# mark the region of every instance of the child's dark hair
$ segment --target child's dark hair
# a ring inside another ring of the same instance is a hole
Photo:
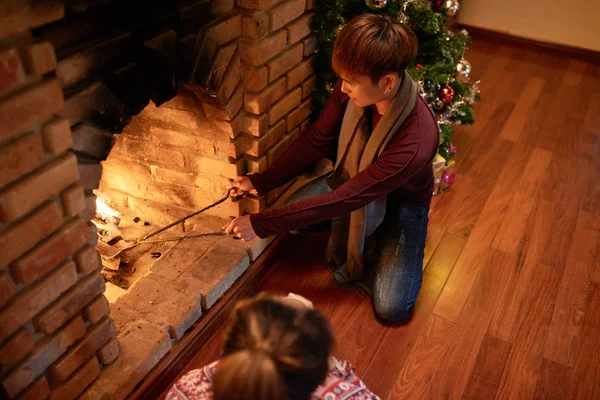
[[[392,72],[396,72],[400,75],[404,73],[407,66],[417,56],[418,42],[415,35],[409,27],[394,20],[390,16],[379,14],[363,14],[353,18],[350,22],[343,27],[335,41],[332,62],[333,67],[338,76],[344,75],[350,78],[355,78],[359,76],[369,76],[372,82],[376,83],[385,75]]]
[[[308,400],[315,389],[324,379],[327,373],[329,356],[333,345],[333,338],[328,322],[321,314],[313,310],[295,308],[284,304],[275,298],[260,294],[257,298],[240,302],[236,307],[230,319],[224,342],[223,357],[213,380],[213,400]]]

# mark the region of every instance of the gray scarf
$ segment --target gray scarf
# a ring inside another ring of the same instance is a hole
[[[366,108],[356,106],[351,99],[344,114],[339,141],[337,159],[333,173],[328,177],[327,182],[331,188],[335,189],[375,162],[400,128],[415,106],[418,87],[406,71],[403,76],[399,90],[373,132],[365,112]],[[369,204],[353,212],[348,216],[333,219],[331,235],[326,252],[326,262],[335,273],[336,280],[341,284],[364,279],[364,258],[367,238],[371,236],[383,221],[386,211],[386,196],[382,196]]]

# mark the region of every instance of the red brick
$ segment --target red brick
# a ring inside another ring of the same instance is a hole
[[[79,176],[76,159],[73,154],[66,154],[41,167],[33,174],[24,179],[17,182],[4,190],[0,194],[0,222],[10,222],[15,220],[26,214],[36,207],[45,202],[48,198],[56,193],[61,191],[73,183],[78,181]]]
[[[302,60],[303,52],[303,45],[300,43],[298,43],[292,47],[279,55],[279,56],[267,63],[268,73],[268,78],[269,82],[271,82],[278,78],[296,65]]]
[[[218,47],[226,43],[232,42],[241,36],[241,14],[237,14],[218,22],[214,25],[208,28],[205,35],[204,42],[208,41]]]
[[[224,177],[233,178],[243,173],[243,161],[239,160],[234,162],[218,160],[206,157],[191,155],[186,155],[186,164],[191,168],[189,169],[203,173],[210,173]]]
[[[279,1],[280,0],[238,0],[238,5],[239,7],[251,9],[256,10],[263,10],[268,8]]]
[[[77,371],[69,381],[54,388],[50,396],[50,400],[59,400],[74,399],[78,397],[100,374],[101,367],[96,357],[93,357],[82,367]]]
[[[262,136],[267,132],[268,123],[266,114],[258,115],[250,115],[246,114],[243,120],[241,120],[238,128],[240,131],[256,137]]]
[[[264,172],[267,168],[267,157],[265,156],[258,158],[247,156],[246,158],[245,156],[246,173],[260,173]]]
[[[311,57],[301,62],[286,74],[288,82],[288,90],[296,86],[309,77],[313,72],[312,61]]]
[[[241,79],[241,68],[240,57],[235,53],[226,71],[220,86],[217,91],[217,98],[222,105],[226,105],[230,100]]]
[[[95,218],[96,214],[96,197],[93,193],[89,193],[85,195],[85,205],[86,203],[85,209],[81,214],[82,219],[86,220],[84,221],[89,221]]]
[[[78,167],[80,179],[79,181],[83,188],[87,190],[90,189],[94,189],[98,188],[102,175],[102,167],[99,163],[87,164],[83,164],[79,163]]]
[[[310,116],[311,112],[311,104],[312,102],[310,98],[301,104],[298,108],[294,110],[287,116],[286,121],[286,127],[288,132],[292,131],[295,128],[303,121]]]
[[[266,196],[262,196],[258,198],[247,197],[241,200],[242,207],[244,212],[251,214],[259,213],[265,211],[266,207]]]
[[[308,119],[304,121],[300,124],[300,133],[304,132],[306,128],[310,125],[311,122],[310,119]]]
[[[220,101],[213,97],[208,101],[201,99],[202,103],[201,107],[204,112],[206,118],[210,120],[211,124],[215,124],[218,128],[232,138],[235,137],[233,130],[231,127],[230,121],[234,118],[239,109],[236,103],[243,102],[243,89],[238,80],[237,86],[232,97],[226,105],[223,105]],[[242,93],[236,93],[242,88]]]
[[[34,44],[25,49],[25,63],[27,67],[27,71],[30,75],[39,76],[56,69],[57,61],[53,46],[48,42],[44,42],[40,43]]]
[[[286,0],[279,5],[275,7],[270,11],[271,31],[274,31],[280,28],[299,17],[304,13],[306,6],[306,0]]]
[[[173,149],[155,145],[148,145],[153,142],[137,140],[131,137],[126,140],[118,139],[111,153],[112,160],[106,161],[102,164],[105,170],[109,168],[114,163],[124,163],[130,160],[137,163],[129,162],[127,166],[135,167],[130,172],[132,175],[149,174],[149,165],[155,165],[168,166],[181,170],[185,169],[183,149]],[[173,145],[178,142],[182,145],[191,146],[199,146],[199,141],[188,135],[172,131],[159,130],[161,131],[151,133],[159,138],[164,144]],[[142,152],[143,147],[147,150]],[[100,182],[106,182],[106,179]]]
[[[2,308],[13,296],[15,292],[15,285],[13,280],[9,273],[5,272],[0,272],[0,308]]]
[[[43,376],[39,379],[24,392],[18,399],[37,400],[42,400],[47,399],[51,392],[50,387],[46,378]]]
[[[283,77],[267,87],[261,93],[246,92],[244,96],[244,104],[247,112],[255,114],[261,114],[266,111],[268,107],[269,107],[281,98],[286,92],[286,78]]]
[[[265,14],[259,14],[255,15],[242,17],[242,35],[249,38],[256,39],[262,38],[264,36],[269,32],[269,17]]]
[[[33,247],[40,241],[58,229],[63,223],[61,212],[57,204],[53,201],[48,201],[32,214],[26,218],[12,225],[0,233],[0,265],[7,265],[21,255]]]
[[[53,377],[61,381],[65,380],[81,365],[103,345],[116,336],[116,327],[114,321],[109,318],[105,318],[99,323],[88,329],[84,337],[72,348],[67,351],[65,355],[50,368],[49,371]]]
[[[113,339],[106,344],[97,351],[97,356],[102,364],[106,365],[111,363],[118,357],[119,353],[119,346],[117,340]]]
[[[89,276],[79,281],[75,287],[65,295],[60,298],[57,302],[34,319],[35,326],[43,333],[50,334],[57,330],[66,321],[77,313],[96,296],[105,290],[105,282],[102,275],[98,273]]]
[[[95,247],[90,245],[86,245],[85,247],[74,254],[73,259],[76,263],[78,272],[86,275],[93,271],[99,271],[101,268],[101,261],[100,256],[98,252]]]
[[[124,398],[126,393],[130,393],[134,388],[166,354],[172,348],[172,343],[168,334],[160,327],[143,321],[129,326],[119,337],[120,355],[114,363],[104,368],[100,377],[82,396],[80,400],[117,399]]]
[[[64,107],[64,102],[62,90],[58,81],[54,79],[39,84],[25,90],[0,102],[0,139],[6,139],[38,123]]]
[[[235,4],[235,0],[214,0],[213,3],[213,14],[220,15],[229,13],[233,8]]]
[[[52,154],[60,154],[73,146],[73,138],[71,133],[69,121],[64,118],[58,117],[53,120],[45,124],[43,130],[43,140],[46,151]]]
[[[86,123],[82,123],[74,127],[72,135],[72,144],[73,150],[90,156],[98,160],[105,160],[114,142],[114,138],[110,131],[104,130]]]
[[[230,63],[237,48],[237,43],[231,43],[218,49],[212,62],[206,81],[206,86],[210,88],[214,91],[219,87],[225,74],[227,67]],[[207,104],[209,102],[203,102]]]
[[[87,222],[87,225],[90,230],[92,239],[88,242],[91,245],[95,247],[98,243],[98,228],[91,222]]]
[[[302,42],[304,46],[304,57],[307,57],[313,54],[316,49],[317,49],[318,45],[318,41],[317,36],[313,34],[303,40],[302,41]]]
[[[234,92],[229,101],[223,108],[227,112],[226,121],[232,121],[239,112],[242,107],[244,99],[243,98],[244,91],[240,76],[237,86]]]
[[[213,174],[202,174],[194,172],[185,173],[160,167],[153,167],[151,170],[151,180],[160,183],[171,183],[176,182],[178,185],[191,187],[195,188],[198,192],[203,192],[209,195],[211,194],[220,192],[223,188],[222,184],[228,181],[222,177],[218,177]]]
[[[243,66],[242,71],[242,78],[244,85],[245,89],[257,92],[260,91],[267,86],[268,82],[268,69],[265,67],[261,67],[257,69],[245,66]]]
[[[0,53],[0,92],[10,89],[22,84],[26,78],[21,59],[16,49],[9,49]]]
[[[29,27],[30,19],[30,2],[26,2],[19,0],[10,0],[6,1],[0,2],[0,39],[26,31]]]
[[[43,1],[35,1],[31,2],[30,27],[38,27],[60,19],[64,17],[64,0],[45,0]]]
[[[295,137],[292,135],[287,135],[286,137],[270,149],[268,150],[267,155],[268,164],[269,166],[282,156],[292,144],[295,140]],[[271,200],[268,201],[271,202]]]
[[[280,31],[272,35],[251,43],[240,43],[240,53],[242,61],[252,66],[260,66],[284,50],[287,45],[287,35],[285,31]]]
[[[306,98],[311,96],[313,93],[316,87],[316,76],[313,76],[301,84],[302,91],[302,99],[306,99]]]
[[[101,320],[105,316],[109,314],[109,305],[107,300],[105,296],[101,294],[97,297],[89,304],[85,306],[83,310],[86,320],[91,323],[94,324]]]
[[[85,197],[83,189],[80,185],[76,184],[70,186],[61,192],[61,200],[63,207],[64,212],[66,216],[71,217],[77,215],[85,209]]]
[[[209,309],[241,275],[245,271],[249,264],[249,258],[245,249],[241,242],[223,241],[217,241],[198,259],[190,265],[178,279],[173,282],[177,291],[188,297],[194,297],[202,301],[202,309]]]
[[[285,28],[288,33],[288,44],[293,44],[297,42],[303,38],[307,36],[312,32],[311,23],[314,13],[310,13],[302,16],[295,21],[290,24]]]
[[[0,342],[8,337],[18,330],[21,325],[29,321],[36,315],[63,293],[77,281],[77,273],[74,262],[69,261],[57,269],[43,280],[37,284],[32,285],[21,291],[14,301],[4,308],[0,313]]]
[[[254,138],[243,137],[239,139],[244,141],[245,153],[254,157],[259,157],[265,154],[268,148],[281,139],[285,134],[285,121],[281,120],[278,124],[271,128],[267,133],[267,134],[257,140]]]
[[[38,377],[45,372],[48,367],[53,363],[74,343],[85,333],[85,325],[79,316],[72,320],[59,332],[54,336],[50,338],[45,338],[38,342],[34,351],[31,355],[2,381],[3,385],[11,397],[18,393],[29,385]]]
[[[0,170],[2,170],[0,177],[0,187],[4,187],[18,179],[19,177],[32,171],[44,163],[44,154],[40,135],[35,133],[30,133],[8,144],[7,146],[0,148]]]
[[[0,375],[3,375],[33,350],[35,344],[33,338],[28,330],[22,328],[9,340],[3,344],[0,350]]]
[[[173,339],[180,339],[186,330],[190,328],[198,319],[201,315],[200,298],[204,296],[199,290],[194,293],[186,293],[174,281],[165,286],[164,278],[151,274],[137,281],[132,285],[124,296],[119,299],[116,305],[130,305],[136,312],[136,318],[143,316],[144,320],[163,326]],[[225,286],[224,282],[221,287]]]
[[[28,284],[37,280],[56,267],[59,263],[88,242],[93,239],[90,229],[87,225],[81,218],[77,218],[63,226],[62,228],[36,247],[30,252],[15,262],[11,267],[11,271],[16,281],[20,283]]]
[[[285,116],[289,111],[293,109],[300,104],[301,100],[301,88],[297,88],[290,92],[278,102],[271,107],[268,112],[269,120],[269,125],[272,125],[279,120]]]

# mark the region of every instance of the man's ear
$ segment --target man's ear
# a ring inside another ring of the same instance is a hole
[[[383,83],[383,87],[384,91],[386,88],[392,89],[395,87],[398,80],[398,76],[395,74],[387,74],[382,77]]]

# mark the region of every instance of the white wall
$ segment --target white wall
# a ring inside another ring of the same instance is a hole
[[[460,8],[458,19],[459,23],[544,42],[554,43],[592,50],[600,51],[600,0],[460,0]]]

